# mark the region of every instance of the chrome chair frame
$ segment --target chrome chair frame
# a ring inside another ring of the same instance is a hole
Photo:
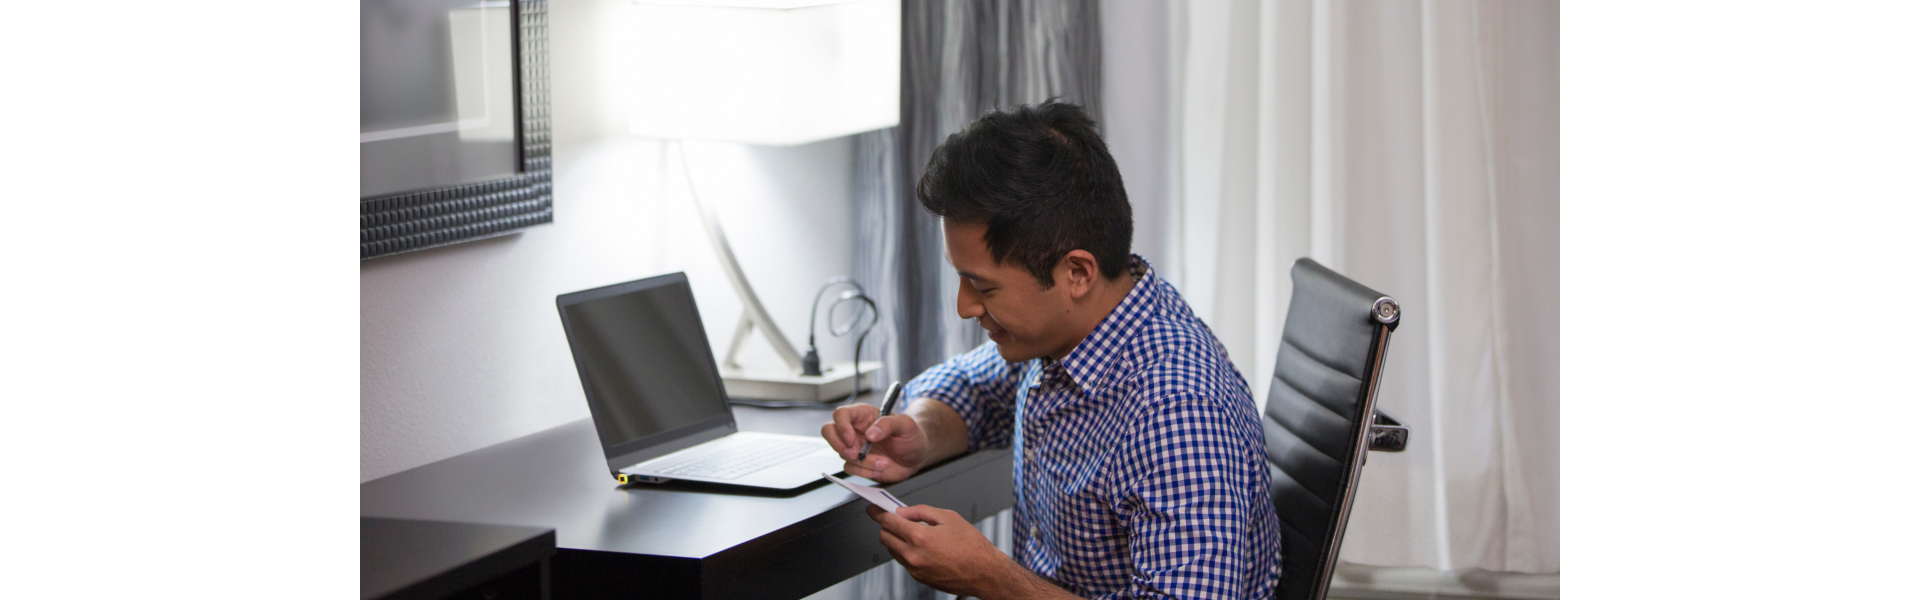
[[[1379,389],[1391,337],[1401,320],[1401,308],[1396,300],[1303,257],[1293,267],[1294,299],[1274,377],[1276,386],[1262,417],[1266,421],[1268,458],[1275,475],[1272,500],[1288,533],[1280,553],[1290,568],[1284,568],[1274,597],[1292,600],[1324,600],[1328,592],[1361,475],[1369,451],[1400,452],[1406,449],[1411,429],[1377,409]],[[1359,385],[1350,389],[1336,386],[1340,378]],[[1301,367],[1303,357],[1319,367]]]
[[[1391,336],[1399,318],[1399,307],[1396,300],[1388,296],[1380,296],[1374,303],[1372,316],[1376,323],[1375,337],[1367,371],[1369,381],[1360,412],[1369,416],[1359,423],[1359,429],[1366,435],[1356,435],[1355,459],[1349,468],[1348,481],[1342,500],[1333,513],[1334,529],[1328,560],[1318,577],[1313,597],[1317,600],[1324,599],[1328,593],[1357,488],[1361,470],[1370,451],[1403,452],[1410,434],[1410,429],[1377,409],[1378,389]]]

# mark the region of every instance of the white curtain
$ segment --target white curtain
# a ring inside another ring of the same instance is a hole
[[[1373,453],[1362,477],[1341,560],[1364,564],[1543,573],[1559,571],[1558,492],[1558,5],[1552,1],[1390,0],[1188,0],[1173,9],[1175,178],[1172,219],[1140,225],[1163,227],[1174,241],[1162,268],[1222,340],[1263,401],[1267,391],[1289,299],[1291,262],[1305,255],[1401,301],[1406,319],[1390,346],[1380,406],[1413,428],[1412,446],[1403,454]]]

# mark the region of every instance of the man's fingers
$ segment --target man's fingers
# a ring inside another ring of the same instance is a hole
[[[830,442],[830,446],[845,460],[852,460],[857,454],[858,443],[855,439],[855,431],[853,427],[836,419],[836,422],[825,425],[823,429],[823,436]]]
[[[956,522],[964,522],[956,511],[949,510],[927,505],[914,505],[897,509],[897,515],[907,520],[920,522],[936,526],[952,524]]]
[[[848,446],[847,435],[852,429],[849,415],[843,410],[835,410],[832,414],[832,422],[827,425],[833,429],[830,439],[834,448],[844,456],[846,447]]]
[[[888,532],[910,542],[917,541],[923,533],[925,528],[930,526],[913,521],[912,517],[895,513],[896,514],[884,514],[874,518],[882,527],[883,532]]]
[[[879,471],[850,461],[843,464],[843,470],[850,475],[855,475],[878,481]]]
[[[871,423],[873,414],[877,414],[877,409],[867,405],[855,405],[836,409],[833,413],[834,425],[842,442],[839,446],[844,456],[851,459],[864,438],[864,431]]]
[[[897,559],[901,552],[911,548],[911,544],[902,538],[894,534],[883,529],[879,536],[880,540]]]
[[[821,435],[824,440],[829,442],[831,448],[838,453],[843,453],[843,449],[845,445],[843,436],[839,435],[836,424],[832,423],[827,423],[822,425],[821,430]]]
[[[880,534],[880,541],[886,548],[889,554],[898,562],[904,566],[909,562],[902,555],[913,547],[911,545],[897,536],[883,530]]]
[[[911,417],[906,415],[894,414],[877,420],[866,431],[866,440],[878,442],[889,437],[908,435],[916,426]]]
[[[933,524],[934,522],[925,517],[924,513],[928,512],[932,507],[924,505],[914,505],[897,509],[896,515],[910,521],[919,521]]]
[[[835,411],[841,418],[835,420],[843,424],[843,439],[847,448],[857,447],[860,439],[859,431],[863,428],[863,423],[857,423],[855,411],[851,410]]]
[[[868,505],[866,509],[869,517],[881,525],[883,534],[891,534],[905,541],[913,540],[914,532],[911,528],[902,527],[906,525],[920,525],[895,514],[890,513],[874,505]]]
[[[910,522],[870,504],[867,508],[868,515],[881,524],[880,541],[890,554],[899,564],[912,570],[918,563],[912,558],[918,556],[919,549],[911,533],[902,534],[897,531],[902,525],[926,526]]]

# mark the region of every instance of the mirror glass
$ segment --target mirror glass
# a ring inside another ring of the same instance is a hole
[[[442,0],[361,0],[360,116],[361,198],[478,182],[515,175],[519,169],[519,146],[515,136],[514,63],[511,6],[508,1]]]

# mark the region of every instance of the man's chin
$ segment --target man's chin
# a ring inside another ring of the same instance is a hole
[[[1029,350],[1016,347],[1010,347],[1009,345],[996,343],[996,348],[1003,359],[1011,363],[1021,363],[1029,361],[1039,357],[1039,353]]]

